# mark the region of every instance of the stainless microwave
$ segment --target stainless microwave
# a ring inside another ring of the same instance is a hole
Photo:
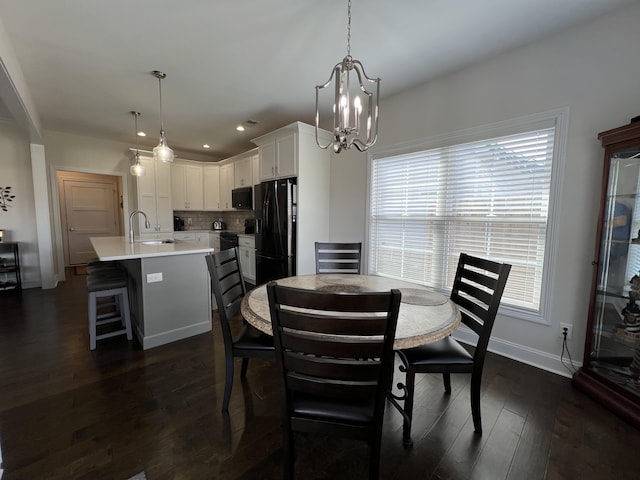
[[[238,209],[252,210],[253,208],[252,187],[243,187],[243,188],[232,189],[232,204],[233,208]]]

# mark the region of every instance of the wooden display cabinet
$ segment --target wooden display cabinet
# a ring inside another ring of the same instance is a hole
[[[574,385],[640,429],[640,121],[614,129],[603,132],[598,135],[605,150],[601,200],[599,213],[594,265],[595,269],[592,283],[583,367],[573,377]]]

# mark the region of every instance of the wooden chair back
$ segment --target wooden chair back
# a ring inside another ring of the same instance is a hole
[[[393,374],[394,359],[393,344],[401,296],[399,291],[345,294],[306,290],[281,286],[272,281],[267,287],[278,367],[282,375],[285,392],[285,459],[289,478],[293,477],[293,431],[316,432],[366,441],[370,446],[370,478],[378,478],[381,436],[386,394],[390,391]]]
[[[225,348],[230,350],[232,347],[233,339],[229,323],[230,319],[234,317],[240,310],[241,303],[243,298],[246,293],[246,289],[240,265],[237,247],[224,250],[205,256],[211,280],[211,287],[217,304],[223,336]]]
[[[461,253],[459,259],[455,278],[450,298],[461,308],[461,321],[479,336],[474,355],[475,361],[483,359],[487,349],[488,343],[506,283],[511,269],[511,265],[488,260]]]
[[[361,274],[361,255],[362,243],[337,243],[315,242],[316,273],[346,273]]]

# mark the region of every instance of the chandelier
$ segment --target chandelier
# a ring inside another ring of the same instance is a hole
[[[144,170],[145,170],[144,166],[140,162],[140,158],[138,140],[138,118],[141,112],[133,111],[129,112],[134,116],[135,122],[135,128],[134,132],[136,139],[136,143],[135,162],[130,168],[130,174],[134,176],[140,176],[144,175]]]
[[[325,84],[316,86],[316,101],[315,124],[316,141],[319,147],[325,149],[332,145],[335,153],[339,153],[344,149],[348,149],[353,145],[361,152],[365,151],[377,141],[378,127],[379,95],[380,78],[368,78],[361,63],[350,56],[351,23],[351,0],[348,0],[347,48],[347,54],[341,62],[335,65],[329,79]],[[325,145],[321,145],[318,135],[320,118],[319,107],[319,92],[330,85],[335,80],[335,95],[333,101],[333,131],[334,141]]]
[[[162,106],[162,94],[161,81],[166,77],[166,73],[155,70],[151,72],[158,80],[159,85],[160,111],[161,128],[160,131],[160,140],[158,145],[153,150],[154,159],[164,162],[173,162],[174,158],[174,151],[167,145],[165,133],[163,125]]]

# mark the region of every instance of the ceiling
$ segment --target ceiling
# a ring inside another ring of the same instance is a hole
[[[332,67],[347,54],[347,0],[0,0],[0,17],[13,45],[44,129],[81,134],[135,144],[132,110],[140,111],[139,127],[149,135],[140,141],[142,149],[156,146],[160,126],[158,80],[149,73],[158,69],[168,75],[162,83],[164,125],[169,146],[180,152],[223,158],[254,148],[249,140],[296,120],[314,124],[315,86],[328,80]],[[635,0],[352,0],[351,55],[363,63],[369,76],[381,78],[382,99],[420,83],[582,23]],[[259,123],[238,134],[234,126],[252,119]],[[381,130],[384,126],[384,110],[381,110]],[[212,145],[210,150],[202,149],[204,143]]]

